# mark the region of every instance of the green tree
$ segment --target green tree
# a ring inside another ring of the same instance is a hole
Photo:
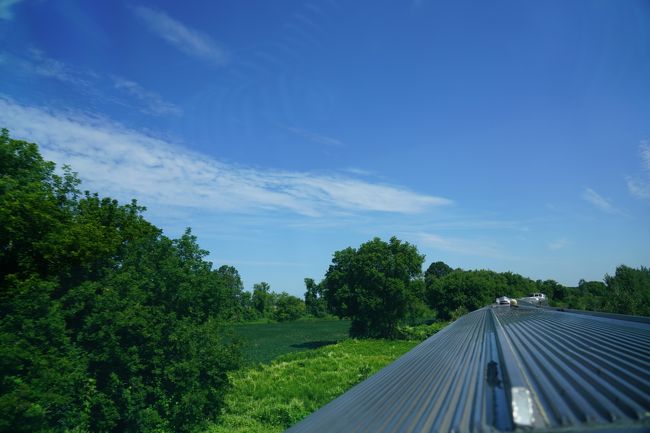
[[[252,293],[248,291],[243,291],[240,296],[241,310],[242,313],[241,320],[245,321],[259,319],[260,315],[258,311],[254,306]]]
[[[535,291],[540,292],[546,294],[550,302],[555,303],[559,303],[563,302],[567,296],[567,288],[553,280],[547,280],[543,281],[539,280],[536,283],[537,287]]]
[[[239,321],[251,319],[251,315],[256,316],[252,311],[251,296],[249,292],[244,291],[243,283],[237,270],[234,266],[223,265],[213,272],[216,274],[222,297],[220,301],[223,310],[225,314],[224,319],[231,321]]]
[[[426,296],[428,305],[437,312],[440,318],[447,320],[457,317],[460,311],[472,311],[494,302],[497,296],[520,297],[524,295],[536,286],[534,282],[517,274],[508,272],[502,273],[486,270],[476,270],[466,271],[459,268],[439,278],[431,278],[426,281]]]
[[[239,287],[234,268],[214,271],[189,228],[181,238],[173,241],[142,217],[143,208],[135,202],[121,206],[116,200],[77,190],[79,182],[72,170],[64,167],[62,176],[55,173],[55,165],[42,159],[35,144],[11,139],[5,129],[0,137],[0,246],[0,431],[151,431],[163,429],[186,432],[219,415],[228,386],[228,373],[239,364],[238,348],[223,326],[224,318],[231,317]]]
[[[453,269],[442,261],[432,262],[425,272],[425,279],[439,278],[443,277],[453,271]]]
[[[72,215],[70,207],[76,205],[77,186],[79,182],[69,168],[65,167],[63,177],[55,174],[55,163],[43,160],[35,144],[9,138],[8,131],[4,128],[0,134],[0,222],[0,285],[7,277],[27,278],[33,275],[48,277],[57,271],[52,255],[56,254],[57,241],[61,240]]]
[[[64,167],[63,176],[56,175],[54,163],[43,160],[35,144],[10,138],[7,129],[0,132],[0,240],[0,431],[45,431],[56,425],[60,430],[87,427],[89,419],[88,412],[82,409],[88,382],[85,374],[86,360],[83,353],[75,347],[66,329],[66,321],[59,298],[61,292],[57,276],[60,265],[53,260],[59,243],[64,236],[78,192],[76,188],[79,182],[69,168]]]
[[[650,316],[650,269],[643,266],[637,269],[623,265],[617,267],[614,276],[605,275],[605,283],[607,287],[607,294],[605,305],[607,311],[624,314],[628,314]]]
[[[275,304],[274,319],[280,321],[290,321],[295,320],[305,315],[306,310],[305,308],[305,304],[300,298],[287,294],[286,292],[282,292],[277,297]]]
[[[0,432],[36,432],[72,430],[76,428],[84,430],[89,428],[90,416],[88,404],[91,399],[93,384],[86,372],[87,360],[83,352],[74,346],[68,335],[60,303],[51,300],[57,287],[55,283],[42,280],[35,276],[21,281],[11,278],[0,287],[2,294],[0,320]]]
[[[327,305],[325,300],[322,295],[322,289],[321,285],[316,283],[312,278],[304,278],[306,289],[304,296],[304,301],[307,313],[315,317],[324,317],[326,314]]]
[[[524,296],[528,294],[533,293],[537,290],[537,284],[531,279],[515,273],[509,271],[498,274],[505,279],[505,286],[501,294],[510,297],[515,297]]]
[[[350,248],[335,252],[332,262],[322,283],[324,296],[328,303],[330,310],[340,317],[350,317],[352,321],[350,335],[357,337],[373,337],[392,338],[397,335],[397,325],[408,317],[410,309],[417,303],[424,256],[419,254],[416,247],[392,237],[388,243],[376,238],[361,245],[358,249]]]
[[[258,312],[261,317],[270,317],[273,312],[274,297],[270,290],[270,285],[264,281],[260,283],[255,283],[253,288],[252,301],[255,308]]]

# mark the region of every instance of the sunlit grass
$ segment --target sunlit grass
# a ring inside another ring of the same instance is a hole
[[[233,388],[226,399],[227,409],[219,423],[208,428],[208,433],[264,433],[281,432],[390,363],[417,345],[416,341],[356,340],[347,340],[337,344],[327,346],[311,351],[286,354],[271,363],[240,370],[231,374]]]

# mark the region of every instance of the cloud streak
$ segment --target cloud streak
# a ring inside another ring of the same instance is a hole
[[[294,134],[314,143],[332,147],[343,147],[344,143],[337,139],[313,132],[298,128],[294,127],[286,127],[285,129]]]
[[[435,249],[448,252],[456,253],[464,255],[478,256],[490,258],[503,259],[504,255],[497,247],[485,241],[473,240],[445,237],[436,234],[428,233],[419,233],[416,237],[422,244]]]
[[[142,110],[145,114],[162,115],[172,115],[177,116],[182,114],[182,110],[177,106],[162,99],[161,96],[144,88],[134,81],[129,80],[118,77],[114,77],[114,87],[117,89],[122,91],[139,100],[144,105]]]
[[[177,116],[182,115],[182,109],[174,104],[165,100],[158,94],[143,87],[134,81],[121,77],[104,75],[87,69],[77,68],[61,61],[48,57],[40,50],[33,48],[29,50],[25,56],[17,56],[5,53],[0,53],[0,64],[5,63],[22,76],[26,76],[32,79],[36,76],[58,81],[67,86],[68,90],[92,99],[115,104],[149,115],[160,116],[170,115]],[[117,93],[113,90],[118,90],[121,94]]]
[[[646,174],[643,179],[638,178],[628,177],[626,179],[628,190],[634,197],[641,199],[650,199],[650,145],[644,141],[639,148],[642,167]]]
[[[634,197],[641,199],[650,199],[650,183],[630,178],[626,178],[628,190]]]
[[[610,201],[603,197],[591,188],[585,188],[582,195],[583,199],[601,211],[612,214],[619,214],[622,212],[613,206]]]
[[[135,6],[132,10],[138,18],[142,20],[149,29],[158,36],[166,41],[179,50],[190,56],[209,61],[215,64],[220,65],[227,63],[227,53],[221,48],[208,36],[196,30],[192,29],[160,10],[141,6]]]
[[[647,142],[643,142],[640,146],[640,153],[644,170],[649,171],[650,171],[650,146]]]
[[[559,238],[547,243],[547,248],[552,251],[557,251],[567,247],[572,243],[565,238]]]
[[[45,56],[43,52],[37,49],[33,48],[28,51],[29,56],[28,60],[16,58],[14,60],[20,67],[29,73],[39,75],[43,77],[50,78],[79,87],[87,88],[91,86],[90,79],[97,78],[96,74],[89,72],[81,72],[60,61]]]
[[[45,157],[59,163],[68,163],[79,173],[86,186],[123,200],[135,197],[144,202],[213,211],[258,213],[271,211],[284,212],[312,217],[363,212],[385,212],[401,214],[415,214],[452,203],[449,199],[421,194],[402,187],[374,183],[337,175],[319,175],[308,173],[256,169],[227,164],[202,154],[198,154],[163,140],[132,130],[108,120],[79,113],[49,111],[38,107],[25,106],[0,97],[0,124],[10,127],[12,135],[39,143]]]
[[[225,259],[219,258],[214,261],[229,265],[237,265],[235,266],[244,265],[258,267],[262,268],[275,267],[287,267],[291,268],[298,267],[305,267],[310,266],[306,263],[286,261],[276,261],[254,260],[232,259]]]

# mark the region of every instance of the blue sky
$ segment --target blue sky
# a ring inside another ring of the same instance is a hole
[[[174,238],[190,225],[215,265],[235,265],[249,288],[260,280],[269,282],[273,290],[303,295],[303,277],[321,279],[334,251],[378,237],[395,236],[415,244],[429,262],[441,260],[454,267],[517,272],[535,279],[552,279],[575,286],[580,278],[598,280],[621,264],[650,266],[650,4],[646,1],[401,1],[345,2],[338,0],[270,1],[146,1],[0,0],[0,125],[10,128],[13,136],[37,142],[48,159],[73,165],[87,188],[126,201],[135,198],[149,209],[145,216]]]

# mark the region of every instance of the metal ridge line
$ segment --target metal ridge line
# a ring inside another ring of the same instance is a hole
[[[287,433],[490,433],[506,432],[548,433],[596,431],[601,433],[616,432],[650,432],[650,319],[593,313],[569,312],[548,308],[528,307],[488,306],[465,315],[425,341],[391,364],[288,429]]]

